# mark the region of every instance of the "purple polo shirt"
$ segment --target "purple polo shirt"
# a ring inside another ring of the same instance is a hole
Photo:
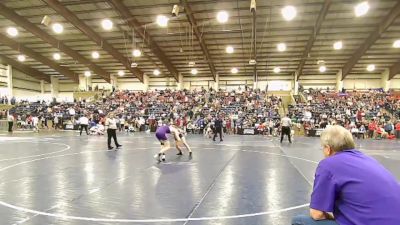
[[[326,212],[333,212],[337,223],[340,225],[400,225],[400,185],[393,175],[374,159],[354,149],[344,151],[336,154],[321,161],[316,171],[313,192],[311,196],[310,208]]]

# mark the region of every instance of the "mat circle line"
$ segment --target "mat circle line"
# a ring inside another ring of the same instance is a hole
[[[19,157],[5,159],[1,159],[0,162],[16,160],[32,158],[43,156],[45,156],[60,153],[69,150],[71,147],[68,145],[63,143],[49,142],[40,142],[26,141],[22,141],[17,143],[43,143],[59,145],[65,146],[65,148],[61,149],[61,150],[48,153],[33,155],[29,156]]]
[[[243,214],[224,216],[201,217],[185,218],[179,218],[171,219],[167,218],[163,219],[121,219],[99,218],[87,217],[73,216],[62,214],[57,214],[40,211],[26,208],[14,205],[0,200],[0,205],[22,212],[45,216],[49,217],[60,218],[66,220],[75,220],[97,222],[132,223],[148,223],[171,222],[203,221],[230,219],[245,218],[264,215],[267,215],[284,212],[302,208],[309,206],[309,203],[307,203],[295,206],[274,210],[262,212]],[[6,167],[0,168],[0,172],[10,169],[17,166],[34,162],[43,160],[67,156],[89,153],[94,152],[106,152],[103,150],[95,150],[93,151],[88,151],[73,153],[66,154],[54,156],[49,156],[37,159],[26,161],[11,165]],[[232,151],[254,152],[255,153],[267,154],[291,158],[313,163],[319,163],[314,161],[298,157],[290,156],[277,153],[266,152],[246,150],[241,150],[237,149]]]

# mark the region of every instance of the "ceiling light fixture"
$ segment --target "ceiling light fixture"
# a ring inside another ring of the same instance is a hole
[[[400,39],[395,41],[394,40],[393,47],[396,48],[400,48]]]
[[[53,59],[58,61],[59,60],[61,59],[61,55],[58,53],[54,53],[53,55]]]
[[[18,55],[17,59],[19,60],[17,61],[24,62],[26,59],[27,58],[23,55]]]
[[[191,67],[195,66],[195,62],[194,61],[190,61],[188,64],[189,67]]]
[[[279,43],[277,46],[278,51],[282,52],[285,51],[286,51],[286,44],[284,43]]]
[[[153,74],[157,76],[160,75],[160,71],[157,69],[156,68],[153,72]]]
[[[231,71],[232,74],[237,74],[238,73],[238,69],[236,68],[232,68]]]
[[[91,72],[89,71],[85,71],[84,74],[85,77],[90,77],[91,76]]]
[[[273,69],[274,73],[280,73],[281,70],[280,67],[276,67]]]
[[[231,46],[227,46],[226,49],[226,53],[231,54],[234,52],[234,48]]]
[[[51,18],[49,16],[45,15],[44,16],[42,19],[41,24],[42,24],[47,27],[50,26],[51,22]]]
[[[217,19],[219,23],[225,23],[227,22],[229,18],[229,14],[225,11],[221,11],[217,13]]]
[[[319,68],[319,71],[322,73],[324,73],[326,70],[327,69],[325,65],[321,65]]]
[[[113,22],[109,19],[103,19],[101,23],[102,26],[104,30],[111,30],[113,27]]]
[[[191,70],[191,74],[196,75],[198,72],[198,70],[194,68],[194,69]]]
[[[142,53],[141,52],[139,49],[134,49],[132,53],[133,56],[136,57],[140,57]]]
[[[249,59],[249,65],[256,65],[257,63],[255,59],[251,59],[250,61]]]
[[[12,37],[16,37],[18,34],[18,30],[14,27],[11,27],[7,28],[7,34]]]
[[[367,69],[367,71],[371,72],[375,70],[375,65],[373,64],[369,64],[371,65],[368,65],[366,69]]]
[[[173,7],[172,12],[172,16],[174,17],[178,17],[180,10],[180,9],[179,5],[175,4]]]
[[[93,59],[98,59],[100,56],[98,52],[97,51],[93,51],[92,54],[91,53]]]
[[[59,23],[54,23],[52,26],[53,31],[58,34],[62,33],[64,28],[62,27],[64,26]]]
[[[121,70],[119,71],[118,72],[119,77],[120,76],[124,76],[125,74],[125,72]]]
[[[333,47],[335,50],[339,50],[343,48],[343,42],[342,41],[338,41],[334,43]]]
[[[168,22],[169,20],[166,16],[162,15],[158,15],[156,19],[157,24],[161,27],[166,27],[168,26]]]
[[[365,2],[362,2],[358,4],[354,7],[354,12],[357,18],[358,17],[362,16],[366,14],[367,14],[368,11],[370,7],[368,1],[363,1]]]
[[[295,7],[290,5],[289,6],[285,6],[281,11],[282,15],[285,20],[289,21],[293,20],[296,16],[297,15],[297,11]]]

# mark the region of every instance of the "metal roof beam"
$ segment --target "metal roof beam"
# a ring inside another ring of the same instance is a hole
[[[107,72],[96,65],[81,55],[76,51],[66,46],[63,42],[58,40],[39,28],[39,27],[29,21],[25,18],[19,15],[13,10],[8,8],[3,4],[0,3],[0,14],[4,16],[7,19],[12,21],[19,26],[23,27],[24,29],[48,43],[71,57],[76,60],[81,64],[85,64],[88,68],[108,82],[110,82],[110,76]]]
[[[306,61],[310,53],[318,34],[319,34],[321,27],[322,23],[324,20],[328,12],[331,5],[332,0],[325,0],[325,1],[319,14],[311,35],[307,43],[306,48],[304,52],[299,65],[296,71],[297,77],[297,81],[298,81],[301,75]]]
[[[187,0],[180,0],[181,4],[184,6],[187,18],[193,29],[196,37],[198,40],[200,44],[201,49],[209,66],[211,74],[212,74],[214,81],[216,80],[216,72],[214,64],[211,58],[206,45],[203,38],[201,33],[197,25],[197,23],[193,15],[193,12],[190,7]]]
[[[49,83],[51,83],[51,81],[50,76],[47,75],[37,70],[23,64],[15,60],[2,55],[0,55],[0,63],[10,65],[16,69],[24,73],[29,76],[39,80],[43,80]]]
[[[66,68],[59,65],[53,61],[47,58],[28,48],[6,36],[0,33],[0,43],[12,49],[30,57],[43,64],[48,66],[61,74],[69,78],[75,82],[75,83],[79,83],[79,79],[78,75],[71,71]]]
[[[175,79],[177,82],[179,79],[179,73],[178,71],[170,61],[165,54],[153,39],[145,31],[141,25],[133,16],[130,12],[128,8],[119,0],[108,0],[115,9],[129,25],[129,26],[133,28],[136,34],[138,34],[140,38],[144,40],[148,47],[152,52],[161,62],[167,69],[169,72]]]
[[[124,67],[138,78],[143,83],[143,72],[137,68],[131,68],[131,64],[129,59],[127,58],[117,50],[105,40],[90,27],[83,22],[72,12],[64,6],[57,0],[44,0],[49,6],[62,16],[69,22],[76,27],[85,34],[89,38],[100,46],[109,54],[119,61]]]
[[[384,18],[378,26],[370,35],[353,55],[349,60],[344,66],[342,70],[343,72],[342,76],[342,80],[350,73],[352,69],[367,51],[381,36],[390,26],[396,19],[400,14],[400,1],[398,1],[396,5],[392,8],[388,15]]]
[[[398,62],[389,68],[389,75],[388,80],[390,80],[394,78],[397,74],[400,74],[400,61]]]

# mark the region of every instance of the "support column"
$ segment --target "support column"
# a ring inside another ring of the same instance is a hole
[[[118,76],[114,75],[111,75],[111,84],[114,88],[115,86],[115,89],[118,89]]]
[[[386,70],[382,73],[381,78],[381,85],[384,90],[384,91],[388,91],[390,88],[391,81],[387,79],[389,79],[389,71],[388,69],[384,69]]]
[[[79,91],[83,91],[81,90],[88,91],[89,89],[89,85],[91,88],[92,84],[92,80],[91,77],[87,77],[83,75],[79,75]]]
[[[177,89],[179,90],[183,90],[183,85],[184,87],[183,80],[183,76],[180,72],[178,76]]]
[[[336,77],[336,91],[340,91],[339,92],[341,91],[343,87],[342,74],[342,70],[340,69],[337,74]]]
[[[7,80],[7,89],[9,100],[14,96],[13,93],[13,69],[11,65],[8,65],[7,68],[6,72]]]
[[[44,94],[45,92],[45,85],[44,80],[40,80],[41,94]]]
[[[149,76],[145,74],[144,73],[143,78],[144,91],[148,91],[149,89]]]
[[[214,84],[214,88],[215,90],[219,90],[219,75],[217,72],[216,77]]]
[[[87,90],[86,89],[86,77],[83,75],[79,75],[79,91]]]
[[[255,80],[253,83],[253,88],[254,90],[258,88],[258,82]]]
[[[294,75],[293,89],[294,95],[298,95],[299,85],[299,83],[297,79],[298,79],[298,75],[296,71]]]
[[[91,87],[91,90],[93,90],[92,81],[92,77],[90,76],[88,77],[86,77],[86,90],[89,91],[89,87]]]
[[[58,77],[53,77],[52,75],[51,80],[51,96],[55,98],[58,98],[59,90],[59,81]]]

